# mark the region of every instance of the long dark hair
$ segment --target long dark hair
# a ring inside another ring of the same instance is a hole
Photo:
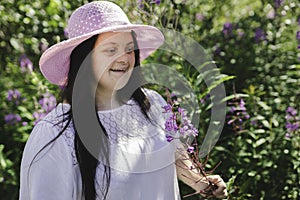
[[[75,133],[75,137],[74,146],[81,174],[82,182],[82,189],[85,199],[91,200],[96,198],[97,193],[95,189],[95,180],[96,170],[99,162],[86,148],[80,138],[74,126]],[[62,91],[62,95],[61,93],[62,100],[66,100],[71,106],[68,115],[69,120],[73,119],[72,110],[72,95],[74,83],[79,69],[84,60],[93,49],[98,36],[96,35],[83,42],[74,49],[71,54],[70,59],[70,69],[68,74],[68,78],[66,87]],[[142,113],[147,117],[147,112],[150,107],[149,101],[140,86],[134,92],[131,97],[137,102],[141,109]],[[103,185],[101,191],[102,194],[105,200],[106,198],[110,183],[110,174],[111,176],[110,166],[104,165]],[[139,51],[137,43],[134,32],[132,32],[133,39],[135,46],[135,63],[134,67],[139,67],[140,65]],[[107,132],[98,117],[98,121],[103,130],[105,135],[101,137],[107,137]],[[141,78],[136,76],[132,75],[127,85],[132,84],[134,78]]]
[[[72,52],[70,56],[70,67],[67,79],[67,83],[61,92],[59,102],[67,101],[70,105],[70,109],[64,114],[63,121],[59,123],[66,122],[64,127],[61,130],[57,136],[53,139],[46,145],[36,154],[38,154],[49,145],[62,135],[68,126],[72,124],[75,132],[74,142],[74,146],[77,160],[80,170],[82,182],[82,194],[86,200],[95,200],[98,195],[95,186],[95,181],[96,171],[99,164],[101,164],[87,149],[84,145],[79,136],[75,126],[71,123],[73,119],[72,106],[72,97],[74,84],[78,71],[85,59],[88,55],[94,48],[95,43],[97,39],[98,35],[95,35],[78,45]],[[148,99],[140,86],[138,86],[136,90],[132,94],[130,98],[136,101],[145,117],[149,119],[147,113],[150,107],[150,103]],[[103,184],[100,190],[104,200],[107,198],[111,177],[111,170],[109,166],[104,164]],[[135,47],[134,53],[135,55],[135,63],[134,67],[138,69],[140,65],[140,61],[138,45],[136,39],[135,33],[132,30],[132,34]],[[126,86],[138,84],[135,78],[141,79],[141,74],[139,70],[135,70],[137,71],[133,74],[132,74]],[[107,137],[107,133],[99,118],[97,114],[99,124],[105,133],[100,137]],[[118,94],[122,94],[123,89],[122,88]]]

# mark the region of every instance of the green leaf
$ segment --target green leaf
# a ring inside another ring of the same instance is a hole
[[[266,141],[266,139],[264,138],[262,138],[258,140],[255,142],[256,147],[257,147],[265,143]]]

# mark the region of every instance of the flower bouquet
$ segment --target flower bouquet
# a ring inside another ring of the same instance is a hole
[[[194,180],[194,177],[185,177],[192,180],[193,182],[197,183],[201,181],[205,181],[209,184],[204,190],[198,191],[194,193],[186,195],[182,198],[185,198],[196,194],[200,194],[206,197],[213,196],[213,191],[217,189],[216,183],[214,183],[207,179],[207,176],[211,174],[220,164],[220,161],[211,171],[206,171],[205,168],[208,161],[209,156],[207,156],[204,162],[201,162],[199,152],[198,145],[197,141],[198,131],[194,126],[189,118],[185,109],[180,107],[180,104],[175,95],[171,95],[167,89],[166,91],[167,101],[167,105],[163,107],[163,113],[167,113],[170,115],[165,122],[165,130],[167,131],[166,138],[167,142],[171,142],[174,140],[180,140],[180,147],[177,148],[177,152],[181,160],[185,163],[184,161],[190,161],[191,165],[182,164],[177,166],[184,170],[188,170],[202,178],[198,180]]]

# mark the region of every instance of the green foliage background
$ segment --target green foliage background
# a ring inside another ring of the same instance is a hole
[[[120,0],[116,2],[125,10],[132,22],[154,25],[158,27],[170,28],[194,39],[205,48],[216,63],[224,78],[218,81],[226,85],[228,108],[239,107],[238,103],[243,98],[248,118],[236,112],[232,113],[228,112],[228,121],[234,120],[225,126],[220,139],[210,156],[207,166],[208,170],[222,160],[222,164],[214,172],[222,176],[228,185],[229,199],[300,199],[300,134],[299,127],[292,131],[286,128],[288,107],[294,108],[297,113],[293,120],[299,124],[300,64],[299,39],[295,36],[300,29],[300,3],[296,0],[203,0],[199,1],[189,0],[174,0],[150,1]],[[0,4],[0,105],[0,196],[4,199],[17,199],[19,187],[19,168],[23,148],[36,119],[33,112],[46,113],[39,101],[49,93],[58,96],[59,88],[48,83],[42,76],[38,68],[38,60],[45,48],[65,39],[64,30],[68,18],[74,9],[89,1],[50,0],[46,1],[8,0]],[[185,76],[197,93],[199,99],[203,100],[199,111],[194,111],[201,113],[199,145],[210,119],[209,100],[204,98],[209,89],[199,80],[199,75],[188,63],[174,55],[164,55],[164,52],[156,52],[147,62],[158,61],[172,67]],[[20,115],[21,119],[14,123],[7,123],[5,116],[12,113]],[[16,96],[11,100],[7,100],[8,90],[19,89],[21,97]],[[32,62],[33,70],[24,70],[24,57]],[[180,184],[182,195],[193,192],[184,185]],[[186,199],[202,199],[198,195]],[[264,31],[259,38],[256,32],[260,30]]]

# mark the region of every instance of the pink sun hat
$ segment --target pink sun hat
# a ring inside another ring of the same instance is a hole
[[[40,69],[45,78],[52,83],[58,85],[63,85],[67,82],[67,77],[70,65],[70,55],[74,48],[81,43],[94,35],[114,31],[114,32],[121,31],[132,30],[136,33],[136,37],[140,52],[140,59],[141,61],[148,57],[152,53],[164,43],[164,36],[160,30],[152,26],[139,24],[132,24],[122,9],[117,5],[108,1],[96,1],[83,5],[75,10],[68,21],[67,29],[68,39],[58,43],[52,46],[43,53],[39,61]]]

